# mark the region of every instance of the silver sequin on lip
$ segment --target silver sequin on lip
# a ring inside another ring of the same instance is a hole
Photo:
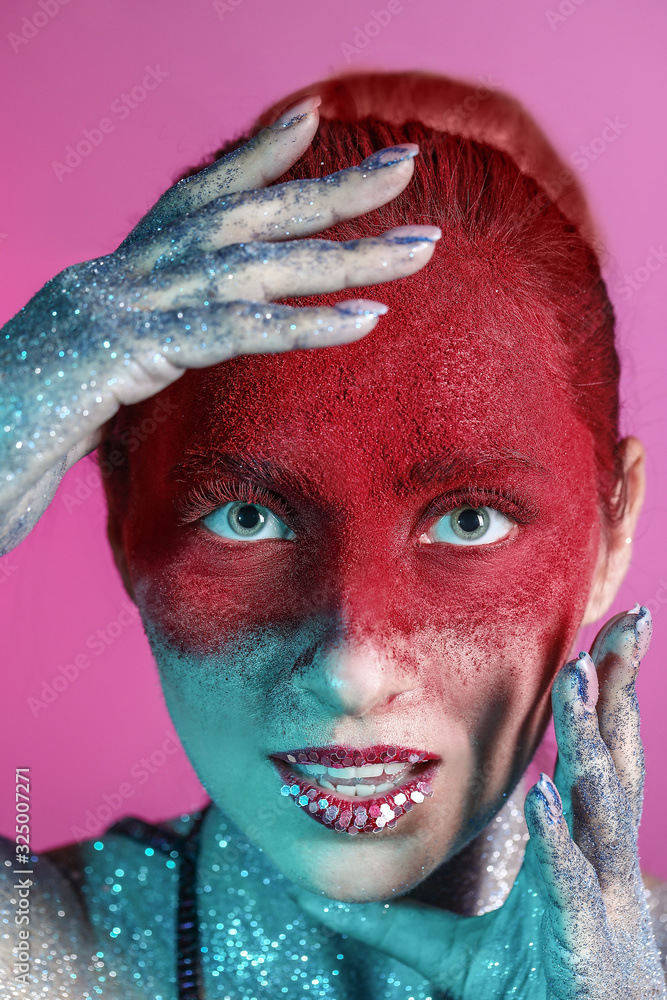
[[[395,829],[399,818],[412,810],[414,806],[433,796],[432,782],[438,766],[437,760],[415,762],[407,765],[407,773],[402,771],[390,790],[380,792],[374,788],[372,793],[359,797],[354,784],[342,790],[341,785],[331,790],[319,783],[317,779],[297,772],[292,765],[274,757],[274,765],[283,782],[280,791],[283,796],[289,797],[313,819],[337,832],[350,835],[374,833]]]
[[[334,744],[320,747],[312,746],[288,751],[274,752],[270,756],[291,764],[320,764],[326,767],[340,768],[359,767],[377,763],[404,762],[412,764],[427,760],[439,760],[438,755],[425,751],[393,744],[385,744],[359,748]]]

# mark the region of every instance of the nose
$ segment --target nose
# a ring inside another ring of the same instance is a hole
[[[318,647],[309,658],[308,664],[302,663],[298,686],[309,692],[331,713],[358,718],[386,712],[397,697],[413,689],[416,685],[415,673],[406,665],[400,666],[396,657],[378,641],[356,639],[347,636]]]

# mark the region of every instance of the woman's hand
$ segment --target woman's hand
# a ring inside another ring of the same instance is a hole
[[[462,917],[431,907],[409,903],[345,904],[327,901],[299,889],[294,895],[306,911],[336,931],[350,935],[412,967],[435,987],[456,1000],[486,1000],[491,997],[527,1000],[640,1000],[667,995],[644,894],[637,852],[637,832],[641,813],[644,771],[635,680],[639,663],[648,648],[652,628],[650,614],[645,607],[613,617],[599,633],[590,652],[563,666],[553,686],[552,697],[559,756],[553,784],[545,775],[527,794],[525,812],[530,834],[523,866],[504,905],[479,917]]]
[[[304,239],[342,220],[362,215],[396,197],[410,181],[418,148],[413,143],[377,152],[359,165],[329,176],[267,187],[305,151],[317,129],[319,98],[308,98],[241,148],[170,188],[113,254],[67,268],[48,282],[3,329],[0,372],[0,556],[18,542],[42,514],[65,470],[99,444],[102,425],[123,405],[147,399],[177,379],[189,367],[205,367],[242,354],[273,352],[346,343],[369,333],[386,308],[378,303],[355,299],[330,308],[297,308],[269,304],[271,299],[312,294],[384,282],[413,273],[428,261],[441,231],[433,226],[402,227],[375,238],[347,242]]]

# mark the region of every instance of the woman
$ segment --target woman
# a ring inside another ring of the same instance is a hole
[[[594,234],[579,187],[524,111],[512,99],[423,73],[362,75],[324,82],[268,111],[254,132],[169,190],[114,254],[58,274],[6,327],[13,394],[5,404],[2,496],[6,550],[24,536],[48,503],[65,468],[97,446],[109,505],[109,537],[126,589],[140,609],[172,719],[212,803],[205,812],[156,827],[129,818],[99,840],[56,851],[38,861],[39,938],[25,995],[11,978],[11,932],[2,942],[7,995],[181,997],[638,997],[666,995],[656,938],[663,906],[659,887],[645,897],[636,852],[643,770],[634,679],[650,638],[650,614],[640,606],[607,622],[590,651],[569,660],[580,626],[606,615],[626,571],[644,488],[644,454],[637,438],[618,439],[618,363],[613,340],[613,315],[591,243]],[[554,782],[544,774],[525,798],[525,824],[519,783],[545,731],[552,705],[560,755]],[[369,337],[385,307],[372,299],[345,301],[342,288],[384,284],[376,291],[391,309]],[[301,308],[266,302],[316,295]],[[329,239],[303,240],[333,226]]]

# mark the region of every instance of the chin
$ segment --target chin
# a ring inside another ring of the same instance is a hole
[[[388,900],[405,894],[430,875],[445,858],[446,846],[436,852],[430,848],[425,830],[417,828],[410,833],[386,831],[381,834],[351,838],[327,831],[324,840],[318,836],[315,842],[308,838],[294,844],[290,850],[273,853],[273,860],[285,875],[301,887],[311,892],[344,902],[364,902]]]

